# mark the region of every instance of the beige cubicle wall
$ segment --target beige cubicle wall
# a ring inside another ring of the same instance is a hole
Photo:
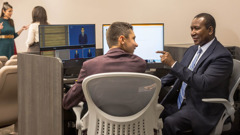
[[[193,17],[198,14],[204,12],[212,14],[215,17],[217,25],[216,32],[216,36],[221,43],[227,45],[240,45],[240,27],[239,23],[240,19],[239,15],[240,11],[239,4],[240,6],[240,0],[202,0],[198,1],[194,0],[120,0],[122,1],[114,0],[3,0],[9,2],[13,7],[13,13],[12,17],[15,24],[15,30],[17,31],[25,25],[29,25],[32,21],[32,11],[35,6],[43,6],[47,12],[48,22],[51,24],[96,24],[96,48],[102,48],[102,24],[109,24],[115,21],[125,21],[131,23],[165,23],[164,34],[164,40],[165,44],[182,44],[193,43],[190,33],[190,27]],[[23,31],[20,36],[15,39],[16,45],[18,52],[23,52],[27,50],[26,42],[28,35],[28,31]],[[0,8],[2,6],[3,1],[0,1]],[[136,38],[140,38],[137,34]]]
[[[62,99],[62,93],[63,95],[62,86],[62,63],[59,58],[51,57],[46,57],[38,55],[27,54],[21,53],[23,54],[18,54],[18,100],[19,104],[18,123],[18,135],[63,135],[63,128]]]

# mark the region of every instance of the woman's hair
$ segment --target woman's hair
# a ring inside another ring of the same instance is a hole
[[[32,23],[36,22],[40,22],[40,25],[48,25],[49,23],[47,21],[47,14],[45,9],[41,6],[38,6],[34,7],[34,8],[32,12],[32,21],[33,19]]]
[[[4,2],[3,5],[1,12],[1,18],[5,17],[4,16],[3,10],[4,11],[5,11],[10,8],[12,9],[12,7],[8,2]],[[14,27],[14,23],[12,19],[10,17],[9,20],[8,20],[10,25],[13,27]]]

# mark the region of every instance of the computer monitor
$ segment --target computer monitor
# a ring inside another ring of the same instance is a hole
[[[149,23],[145,23],[147,24],[132,24],[134,33],[135,33],[136,37],[136,42],[138,43],[138,47],[135,49],[134,54],[137,55],[142,58],[148,63],[148,67],[150,68],[154,68],[158,66],[159,63],[161,63],[160,56],[160,54],[157,54],[156,51],[160,51],[164,50],[164,24],[162,23],[153,23],[155,24]],[[104,24],[102,25],[103,35],[102,33],[103,40],[103,54],[106,54],[109,49],[106,38],[106,34],[108,27],[109,29],[110,24]]]
[[[77,77],[82,66],[83,62],[94,57],[95,57],[96,48],[95,33],[95,24],[69,24],[65,25],[40,25],[39,28],[39,38],[40,50],[40,54],[45,56],[58,57],[62,60],[64,69],[64,76],[68,76]]]

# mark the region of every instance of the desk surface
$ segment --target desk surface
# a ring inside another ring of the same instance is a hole
[[[78,79],[76,78],[63,78],[63,83],[65,84],[72,83],[76,83],[74,82]]]

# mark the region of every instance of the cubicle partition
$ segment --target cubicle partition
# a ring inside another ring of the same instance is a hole
[[[21,135],[63,135],[63,123],[62,100],[63,91],[62,88],[62,71],[62,63],[59,58],[51,57],[47,57],[38,55],[21,53],[22,54],[18,54],[18,98],[19,106],[18,111],[19,109],[18,118],[18,134]]]

